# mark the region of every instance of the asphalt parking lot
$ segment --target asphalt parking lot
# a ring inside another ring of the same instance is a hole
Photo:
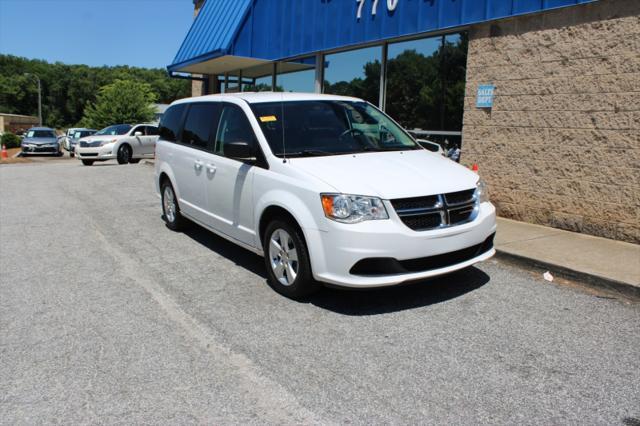
[[[640,424],[640,304],[607,298],[574,288],[547,283],[527,271],[493,260],[444,278],[403,287],[362,292],[325,289],[308,303],[296,303],[280,296],[267,287],[261,259],[197,227],[177,234],[165,228],[152,182],[153,169],[145,164],[120,166],[112,162],[84,168],[79,161],[54,161],[0,166],[0,420],[4,424],[63,423],[134,423],[423,424]]]

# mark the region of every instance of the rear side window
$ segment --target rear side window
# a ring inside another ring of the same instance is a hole
[[[176,142],[178,137],[186,104],[179,104],[170,107],[165,113],[162,118],[159,129],[160,138],[166,141]]]
[[[190,145],[199,148],[212,150],[211,136],[218,123],[219,113],[219,106],[215,103],[194,103],[190,105],[181,138],[182,144]]]
[[[215,154],[224,155],[224,144],[232,142],[244,142],[250,144],[255,144],[255,138],[253,130],[243,110],[238,106],[230,104],[225,104],[221,116],[219,125],[217,130],[216,141],[216,145]]]

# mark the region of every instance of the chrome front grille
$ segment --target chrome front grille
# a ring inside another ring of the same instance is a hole
[[[477,211],[477,202],[475,189],[470,189],[451,193],[420,197],[390,200],[396,212],[405,225],[414,230],[421,231],[457,225],[473,220]]]
[[[99,147],[101,143],[101,141],[97,141],[91,142],[80,141],[80,147]]]

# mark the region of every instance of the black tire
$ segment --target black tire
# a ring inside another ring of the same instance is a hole
[[[141,159],[133,159],[133,158],[129,160],[129,163],[132,164],[137,164],[139,163]]]
[[[184,229],[186,221],[182,215],[181,216],[179,205],[173,187],[169,181],[165,180],[161,186],[161,194],[163,218],[168,228],[174,231],[179,231]],[[174,209],[174,213],[172,215],[167,209],[169,204],[164,201],[167,196],[172,197]]]
[[[89,166],[93,165],[94,161],[92,160],[83,160],[85,159],[81,160],[83,164],[83,165],[88,166]]]
[[[127,164],[131,159],[131,149],[128,144],[123,144],[118,148],[117,155],[117,160],[118,164]]]
[[[265,267],[267,271],[268,283],[275,291],[289,298],[296,300],[302,300],[306,298],[319,290],[321,286],[318,282],[313,279],[309,258],[308,251],[302,232],[299,227],[287,220],[278,220],[271,221],[267,227],[264,236],[263,246],[265,263]],[[279,279],[290,280],[286,276],[288,269],[284,268],[284,277],[278,278],[274,270],[274,266],[283,261],[271,256],[270,244],[272,237],[279,230],[285,231],[288,235],[297,255],[297,261],[293,263],[293,268],[297,262],[296,278],[288,284],[283,284]]]
[[[72,152],[70,152],[70,157],[73,158],[75,157],[75,154]]]

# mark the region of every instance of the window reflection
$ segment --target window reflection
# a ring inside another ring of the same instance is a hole
[[[449,132],[460,132],[462,125],[466,69],[467,37],[465,33],[388,44],[388,50],[385,110],[404,127],[410,130],[419,129],[413,134],[420,138],[425,137],[447,146],[460,145],[460,135],[431,135],[426,131]]]
[[[439,118],[440,76],[438,53],[441,46],[441,37],[437,37],[390,44],[388,49],[386,95],[385,111],[405,128],[440,129]]]
[[[307,57],[290,61],[277,63],[277,68],[276,91],[293,92],[304,92],[311,93],[315,92],[315,57]]]
[[[244,82],[243,87],[243,91],[252,91],[256,92],[265,91],[272,91],[272,83],[273,63],[266,63],[254,67],[248,68],[243,71],[243,78]]]
[[[379,100],[381,60],[382,48],[379,46],[328,55],[325,58],[324,83],[324,93],[358,97],[378,106]]]

